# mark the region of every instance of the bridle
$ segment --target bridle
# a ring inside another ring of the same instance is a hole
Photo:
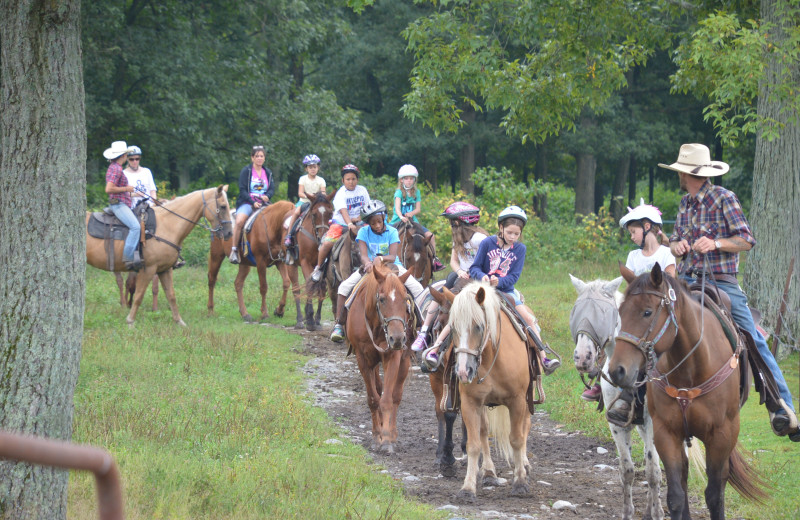
[[[388,338],[388,326],[391,321],[400,321],[404,331],[407,329],[408,323],[407,317],[409,312],[410,303],[408,294],[406,294],[406,317],[394,315],[385,318],[380,302],[380,298],[376,297],[375,300],[375,308],[381,322],[384,338]],[[366,328],[373,345],[379,352],[384,353],[390,350],[404,350],[406,347],[406,339],[404,335],[400,349],[393,349],[389,347],[387,341],[387,348],[381,348],[375,341],[372,331],[372,327],[368,325]]]
[[[455,347],[453,350],[454,354],[464,353],[468,355],[476,357],[478,368],[482,363],[482,355],[489,340],[489,335],[485,326],[482,330],[480,343],[480,347],[476,350],[471,349],[467,347]],[[481,384],[489,375],[498,357],[500,344],[499,343],[495,345],[495,354],[491,364],[487,370],[483,377],[479,378],[476,384]],[[482,308],[484,315],[484,323],[488,323],[488,316],[484,307]]]
[[[198,225],[209,231],[211,234],[222,238],[222,231],[224,224],[232,224],[233,220],[224,220],[220,219],[221,210],[217,195],[214,197],[215,209],[215,213],[218,224],[214,229],[209,224],[205,224],[209,221],[204,214],[209,205],[205,198],[205,190],[201,190],[201,197],[203,204],[203,210],[201,214],[201,218],[196,221],[192,220],[169,209],[165,204],[154,198],[146,194],[142,194],[143,198],[151,200],[162,209],[194,225]]]
[[[409,244],[414,238],[419,237],[423,240],[423,253],[425,249],[424,240],[424,235],[416,232],[413,224],[407,224],[403,234],[402,246],[401,255],[402,261],[404,265],[408,265],[407,258],[407,251]],[[421,283],[424,274],[424,270],[420,276],[415,276],[416,280]],[[412,231],[409,238],[409,230],[413,230]]]
[[[317,214],[318,212],[314,209],[319,205],[326,203],[322,201],[315,201],[309,208],[308,213],[311,219],[310,221],[312,225],[313,234],[306,230],[304,226],[299,227],[300,231],[319,246],[325,234],[330,227],[325,218]],[[321,219],[321,223],[317,222]]]
[[[649,380],[658,360],[659,356],[653,348],[662,338],[672,323],[675,328],[675,338],[679,329],[675,314],[675,304],[677,297],[674,289],[669,281],[665,279],[669,288],[666,293],[648,289],[636,290],[627,294],[626,296],[641,294],[648,294],[656,296],[660,299],[660,303],[645,333],[640,337],[625,331],[620,331],[616,340],[621,340],[629,343],[636,347],[643,355],[646,361],[646,370],[647,376],[642,382],[638,382],[633,386],[641,386]],[[656,324],[663,310],[667,315],[663,326],[653,339],[648,339]],[[692,354],[694,347],[687,356]]]

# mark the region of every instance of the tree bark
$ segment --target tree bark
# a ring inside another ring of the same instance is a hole
[[[789,66],[780,63],[774,54],[767,54],[767,69],[765,78],[760,86],[757,109],[759,116],[772,118],[786,125],[777,139],[768,142],[761,134],[757,136],[754,162],[752,204],[749,221],[758,244],[748,253],[744,276],[744,283],[751,305],[761,310],[768,325],[775,326],[786,275],[791,258],[800,256],[800,244],[795,233],[800,223],[800,125],[790,118],[792,114],[782,113],[782,104],[777,97],[775,85],[779,80],[779,74],[789,73],[795,85],[800,81],[800,69],[795,63]],[[776,11],[780,2],[776,0],[761,0],[761,15],[764,21],[778,25],[782,23]],[[792,283],[788,297],[788,307],[795,310],[800,309],[800,288],[796,282]],[[789,327],[794,338],[800,333],[796,312],[783,316],[784,327]],[[772,32],[774,38],[784,38],[785,34],[777,30]],[[795,282],[798,276],[795,268]]]
[[[475,148],[473,138],[471,134],[472,130],[472,124],[475,120],[475,113],[471,106],[466,106],[462,115],[466,125],[466,134],[467,142],[462,146],[460,156],[460,185],[461,189],[465,194],[470,195],[474,194],[474,183],[472,179],[472,175],[475,170]]]
[[[624,201],[625,197],[624,190],[630,174],[631,157],[627,156],[619,161],[612,189],[609,212],[616,222],[626,213]]]
[[[0,399],[2,403],[0,429],[65,440],[71,439],[74,390],[78,376],[83,326],[85,279],[85,237],[84,233],[86,137],[83,79],[80,40],[80,1],[45,2],[34,0],[0,0],[0,90],[2,110],[0,116],[0,265],[5,273],[0,279]],[[66,518],[68,471],[5,461],[0,462],[0,514],[5,519]]]
[[[576,155],[577,165],[576,163],[577,171],[575,191],[575,214],[584,216],[594,212],[595,191],[596,157],[590,153],[580,153]]]

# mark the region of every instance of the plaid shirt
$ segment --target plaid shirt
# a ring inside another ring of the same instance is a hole
[[[688,194],[682,198],[670,242],[685,240],[691,245],[698,239],[705,236],[713,240],[738,236],[754,246],[756,243],[742,210],[740,202],[734,193],[720,186],[713,185],[707,179],[694,198]],[[712,251],[706,254],[711,272],[736,275],[738,271],[739,254],[719,251]],[[703,255],[692,251],[687,258],[689,271],[683,273],[687,274],[703,270]],[[686,267],[685,262],[681,267],[682,272]]]
[[[112,182],[115,186],[120,187],[128,186],[128,180],[124,173],[121,165],[115,162],[110,163],[110,164],[106,174],[106,182]],[[123,192],[121,193],[117,193],[109,194],[110,201],[113,202],[117,200],[125,204],[129,207],[133,206],[130,192]]]

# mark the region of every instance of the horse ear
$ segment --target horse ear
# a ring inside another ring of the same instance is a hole
[[[399,276],[399,279],[404,285],[409,276],[413,275],[414,266],[411,266],[403,275]]]
[[[610,296],[613,296],[616,291],[617,291],[623,280],[623,276],[621,276],[611,281],[606,283],[603,288],[603,291]]]
[[[652,283],[654,287],[658,287],[662,284],[663,280],[663,274],[659,263],[657,261],[650,273],[650,278]]]
[[[586,283],[570,274],[569,275],[572,283],[574,287],[579,295],[583,293],[586,289],[587,285]]]
[[[387,274],[385,270],[382,265],[382,261],[376,261],[373,263],[373,267],[372,271],[376,280],[380,283],[383,283],[385,279]]]
[[[227,191],[227,185],[223,186],[224,185],[219,185],[217,188],[217,195],[221,194],[223,191]]]
[[[432,239],[434,235],[431,233],[428,237],[424,239],[424,243],[427,245],[429,244]]]
[[[636,277],[633,271],[625,266],[622,262],[618,262],[619,269],[620,273],[627,283],[631,283]]]
[[[486,295],[486,293],[484,287],[480,287],[477,292],[475,296],[476,302],[480,305],[482,305],[485,299]]]
[[[440,306],[444,304],[447,300],[446,295],[442,292],[436,289],[431,287],[429,292],[434,301]]]
[[[337,191],[333,191],[332,193],[326,195],[329,202],[333,200],[335,198],[336,192]]]
[[[455,294],[448,289],[447,287],[443,287],[443,291],[442,291],[447,300],[452,304],[455,298]]]

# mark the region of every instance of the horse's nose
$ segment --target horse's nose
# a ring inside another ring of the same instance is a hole
[[[610,371],[610,376],[612,380],[615,384],[620,385],[624,382],[627,374],[625,367],[619,365],[614,369]]]

